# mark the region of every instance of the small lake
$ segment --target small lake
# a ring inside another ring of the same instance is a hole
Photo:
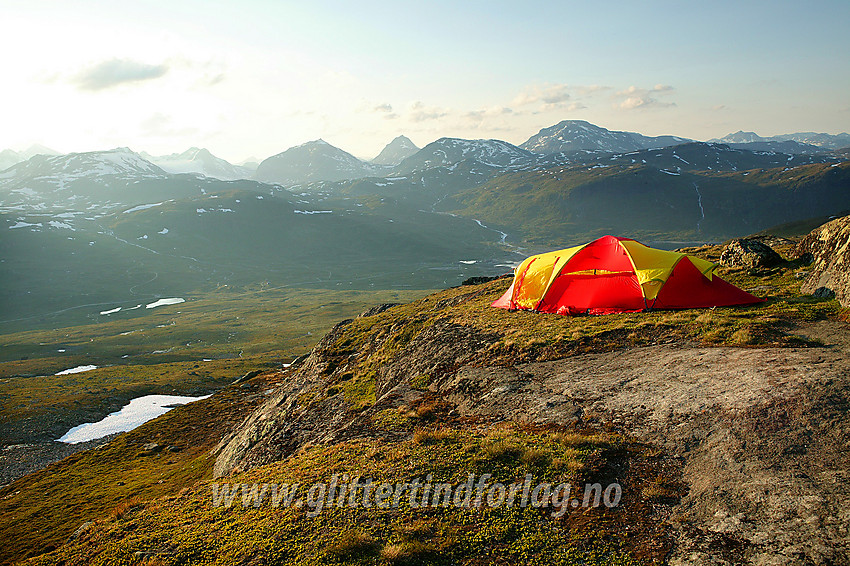
[[[149,395],[133,399],[119,411],[110,414],[100,421],[93,423],[85,423],[72,428],[57,441],[72,444],[98,439],[111,434],[131,430],[161,415],[178,406],[209,397],[209,395],[200,397],[161,395]]]

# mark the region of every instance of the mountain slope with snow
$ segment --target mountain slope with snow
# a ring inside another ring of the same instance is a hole
[[[511,168],[532,163],[538,157],[532,153],[504,141],[492,139],[469,140],[456,138],[442,138],[427,145],[415,154],[402,161],[396,168],[396,172],[405,173],[424,170],[437,167],[448,167],[467,160],[473,160],[490,167]]]
[[[56,151],[41,145],[36,144],[23,151],[18,152],[10,149],[6,149],[0,152],[0,171],[4,170],[16,164],[27,160],[36,155],[43,155],[50,156],[61,155]]]
[[[259,181],[289,186],[315,181],[336,181],[366,177],[387,170],[381,166],[368,164],[348,153],[320,139],[300,145],[268,158],[261,162],[253,177]]]
[[[779,144],[786,141],[785,150],[793,148],[786,142],[794,142],[801,145],[798,152],[810,153],[813,146],[824,151],[839,149],[850,146],[850,134],[846,133],[833,134],[810,132],[801,132],[764,137],[752,132],[739,131],[710,141],[715,142],[733,144],[766,144],[770,143]]]
[[[397,165],[407,158],[416,153],[419,149],[410,139],[403,135],[401,135],[392,140],[381,152],[378,156],[373,159],[372,163],[383,165]]]
[[[183,153],[160,156],[151,156],[143,154],[146,158],[169,173],[193,173],[225,180],[249,179],[252,175],[251,168],[234,165],[223,159],[217,157],[207,150],[202,148],[193,147]]]
[[[611,131],[582,120],[565,120],[555,125],[542,129],[518,147],[537,153],[547,154],[588,150],[592,151],[623,152],[676,145],[690,141],[686,138],[674,136],[666,136],[650,137],[635,133],[619,131]]]

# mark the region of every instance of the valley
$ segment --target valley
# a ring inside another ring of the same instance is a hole
[[[410,457],[424,458],[421,445],[464,447],[445,454],[455,474],[472,453],[480,466],[491,460],[486,445],[497,437],[531,448],[511,448],[503,461],[506,475],[528,469],[554,477],[566,470],[611,474],[621,466],[635,466],[632,483],[662,496],[630,496],[639,509],[669,512],[682,496],[681,468],[670,459],[656,460],[646,445],[657,437],[631,438],[612,414],[589,415],[575,445],[552,439],[545,410],[522,408],[534,423],[501,429],[502,411],[439,379],[460,367],[486,367],[508,381],[513,368],[549,379],[547,361],[604,354],[609,366],[627,349],[664,348],[669,361],[694,348],[709,358],[716,347],[732,347],[755,368],[761,348],[806,350],[823,346],[810,326],[818,321],[841,326],[847,315],[835,300],[801,295],[799,289],[806,267],[792,258],[792,240],[850,208],[850,162],[833,148],[787,139],[721,143],[609,131],[582,121],[566,121],[542,130],[519,147],[500,140],[438,139],[420,149],[403,136],[393,140],[374,162],[365,162],[321,140],[286,150],[252,166],[229,164],[200,148],[160,158],[128,149],[61,155],[37,154],[0,172],[0,434],[4,512],[33,519],[55,504],[55,537],[28,531],[0,556],[5,561],[56,550],[83,521],[110,511],[117,522],[155,499],[210,480],[213,473],[235,473],[290,457],[308,476],[325,472],[323,443],[364,462],[360,449],[379,455],[383,443]],[[724,269],[724,278],[769,299],[766,305],[715,311],[656,312],[619,317],[529,318],[487,306],[508,285],[503,276],[531,254],[581,243],[605,234],[626,235],[664,249],[684,248],[717,262],[723,241],[760,232],[792,261],[768,270]],[[212,397],[173,411],[129,433],[72,447],[55,441],[76,425],[97,421],[136,398],[152,394]],[[265,430],[263,443],[240,445],[245,419],[291,388],[298,393],[296,407],[316,407],[321,418],[299,417],[301,429]],[[625,546],[654,561],[683,533],[657,530],[632,516],[603,515],[613,521],[638,521],[644,542],[604,546],[606,554]],[[421,556],[442,552],[461,557],[466,539],[451,526],[459,517],[447,515],[432,522],[430,541]],[[74,489],[68,502],[46,500],[24,505],[15,493],[51,492],[69,476],[101,495],[105,508]],[[492,519],[540,537],[529,515],[487,516],[478,527],[487,530]],[[253,538],[244,553],[227,537],[228,556],[258,555]],[[611,540],[611,529],[586,526],[589,540]],[[368,530],[372,538],[407,536],[382,527]],[[334,541],[323,535],[319,556],[332,556]],[[123,527],[104,535],[98,522],[93,537],[124,537]],[[145,451],[152,441],[180,452]],[[171,520],[157,515],[149,535]],[[523,556],[517,548],[499,547],[506,557]],[[569,551],[590,557],[592,549],[579,545]],[[386,455],[397,477],[402,461]],[[308,553],[298,535],[285,540]],[[400,398],[383,398],[398,385]],[[163,557],[171,551],[149,541]],[[123,479],[103,481],[103,472]]]

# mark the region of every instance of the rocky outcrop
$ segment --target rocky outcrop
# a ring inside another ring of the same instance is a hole
[[[427,297],[415,307],[404,305],[338,324],[267,401],[219,445],[215,473],[220,476],[283,459],[310,443],[330,444],[358,438],[401,439],[371,424],[379,415],[407,413],[423,401],[439,403],[441,413],[457,427],[514,420],[532,427],[574,427],[579,430],[613,430],[633,444],[648,447],[664,465],[680,470],[687,492],[662,518],[676,540],[668,564],[770,564],[850,564],[850,492],[846,489],[850,457],[850,340],[845,323],[827,320],[796,329],[795,334],[827,347],[718,348],[670,341],[612,351],[581,350],[573,355],[550,358],[539,355],[506,359],[493,357],[494,347],[503,339],[517,347],[515,334],[488,333],[462,317],[450,318],[445,314],[482,293],[464,286],[445,298]],[[533,324],[527,313],[512,313],[510,325]],[[554,328],[567,319],[549,318],[538,324]],[[354,394],[367,385],[371,398],[359,401]],[[488,304],[497,293],[487,285],[491,294],[482,296]]]
[[[768,268],[776,266],[784,262],[783,258],[769,246],[758,239],[753,238],[733,239],[724,249],[720,258],[720,264],[726,267],[737,267],[754,269],[761,268]]]
[[[810,254],[813,258],[810,274],[801,286],[801,291],[825,298],[837,297],[843,307],[850,307],[850,216],[845,216],[831,221],[814,230],[801,241],[796,250],[798,255]]]

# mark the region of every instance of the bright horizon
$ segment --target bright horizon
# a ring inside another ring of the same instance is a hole
[[[5,60],[4,126],[0,132],[0,148],[24,149],[36,143],[64,152],[101,150],[124,146],[156,155],[179,153],[195,145],[237,164],[250,157],[262,159],[319,137],[361,158],[374,158],[395,136],[406,135],[420,147],[440,137],[498,138],[518,145],[543,128],[566,119],[584,120],[609,129],[706,140],[742,130],[766,136],[803,131],[838,133],[850,131],[850,71],[844,54],[850,52],[850,4],[844,0],[687,3],[670,1],[610,2],[602,11],[597,3],[563,2],[522,7],[503,1],[405,5],[397,2],[299,2],[145,1],[128,5],[96,1],[69,2],[1,0],[5,29],[0,41]]]

